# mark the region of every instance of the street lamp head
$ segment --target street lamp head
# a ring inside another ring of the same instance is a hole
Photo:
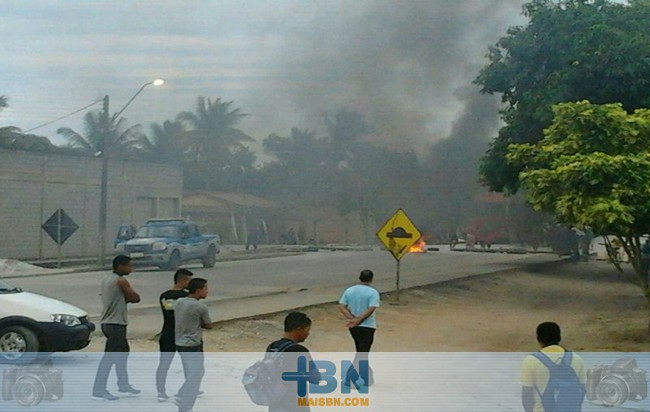
[[[155,80],[147,82],[148,83],[143,84],[140,88],[126,104],[120,111],[114,114],[112,119],[114,120],[118,118],[121,114],[130,104],[146,87],[153,84],[155,86],[159,86],[165,83],[166,82],[162,79],[155,79]]]

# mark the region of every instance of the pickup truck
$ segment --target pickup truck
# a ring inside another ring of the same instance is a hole
[[[123,237],[116,239],[115,252],[129,256],[133,259],[133,263],[139,266],[156,266],[164,270],[176,270],[182,263],[199,259],[206,268],[215,266],[216,254],[220,253],[220,235],[202,235],[195,223],[182,219],[151,219],[136,231],[135,235],[129,239]]]

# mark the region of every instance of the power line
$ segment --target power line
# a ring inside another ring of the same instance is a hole
[[[69,117],[90,107],[98,103],[103,101],[103,98],[102,98],[82,108],[63,116],[53,120],[47,122],[30,129],[23,132],[23,134],[25,134],[32,131],[48,125],[56,122],[65,118]]]

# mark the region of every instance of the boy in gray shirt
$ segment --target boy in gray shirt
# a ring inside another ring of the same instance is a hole
[[[178,299],[174,307],[175,327],[175,342],[177,350],[180,354],[186,379],[178,394],[179,398],[178,402],[179,412],[191,412],[199,392],[200,384],[205,372],[203,350],[202,329],[212,329],[212,324],[207,306],[199,301],[206,298],[208,294],[207,280],[200,278],[193,278],[188,285],[189,297]]]

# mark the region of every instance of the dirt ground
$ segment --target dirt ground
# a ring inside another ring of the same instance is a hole
[[[604,262],[588,262],[576,264],[569,263],[464,279],[408,290],[401,291],[399,306],[394,303],[394,296],[382,294],[382,306],[377,313],[378,329],[372,351],[398,352],[493,351],[516,352],[537,350],[534,331],[537,324],[544,321],[555,321],[561,325],[563,332],[563,344],[573,350],[586,351],[648,351],[650,340],[647,335],[648,313],[640,289],[630,283],[611,265]],[[262,351],[269,342],[281,336],[284,313],[219,323],[204,335],[206,351]],[[306,344],[313,352],[353,351],[353,344],[335,303],[302,308],[313,320],[312,332]],[[152,339],[131,341],[132,351],[157,351],[157,342]],[[102,350],[103,339],[95,339],[87,350]]]

